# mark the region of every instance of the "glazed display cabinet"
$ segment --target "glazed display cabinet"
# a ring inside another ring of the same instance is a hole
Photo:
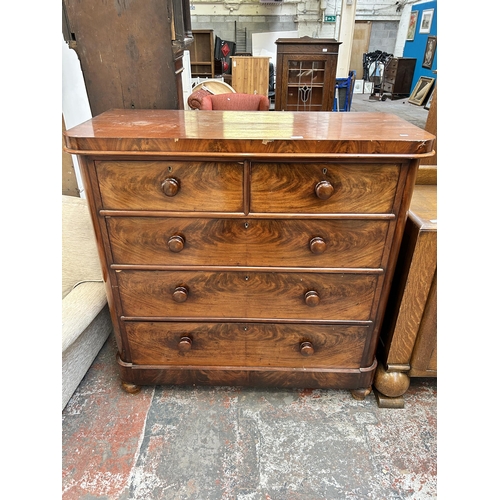
[[[333,111],[338,53],[340,43],[333,39],[318,39],[307,37],[300,38],[280,38],[275,42],[277,46],[276,79],[276,94],[275,110],[296,111]]]

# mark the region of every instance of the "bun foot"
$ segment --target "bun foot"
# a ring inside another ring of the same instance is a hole
[[[127,393],[134,394],[140,392],[141,388],[141,387],[131,383],[124,382],[122,381],[121,383],[122,387]]]
[[[379,408],[404,408],[404,401],[402,397],[409,387],[410,383],[410,377],[405,373],[397,371],[391,372],[386,371],[384,367],[379,363],[374,378],[374,386],[376,390],[374,391]]]
[[[353,389],[351,390],[351,394],[353,398],[360,401],[364,400],[366,396],[370,394],[371,390],[371,386],[367,388],[363,388]]]

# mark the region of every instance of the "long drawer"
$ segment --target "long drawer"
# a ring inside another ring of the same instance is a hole
[[[285,324],[223,323],[126,322],[125,328],[131,350],[132,362],[139,365],[152,365],[237,366],[288,367],[300,368],[321,367],[357,368],[361,363],[364,347],[370,326]]]
[[[133,210],[141,210],[194,211],[243,212],[243,163],[158,161],[96,161],[96,167],[104,209]]]
[[[369,319],[378,276],[369,274],[330,274],[302,272],[291,272],[287,273],[230,271],[226,272],[121,270],[116,273],[118,281],[124,317],[215,318],[256,318],[320,320],[365,321]]]
[[[298,164],[254,163],[251,170],[251,190],[250,211],[260,213],[325,213],[390,213],[393,206],[400,169],[398,164],[358,164],[332,163]]]
[[[135,217],[108,217],[107,222],[114,264],[197,265],[316,267],[360,267],[375,268],[380,266],[387,234],[389,222],[381,220],[311,220],[225,219]]]

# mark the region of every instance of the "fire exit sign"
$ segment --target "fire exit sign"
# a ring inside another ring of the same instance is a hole
[[[325,15],[324,18],[324,22],[335,22],[336,20],[336,16],[334,15]]]

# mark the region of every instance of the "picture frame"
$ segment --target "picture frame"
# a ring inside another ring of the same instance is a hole
[[[427,9],[422,11],[422,16],[419,31],[420,34],[426,34],[430,33],[433,18],[434,10],[435,9]]]
[[[421,76],[423,77],[420,77],[411,94],[407,102],[417,105],[422,105],[430,91],[434,83],[435,78]]]
[[[430,95],[427,101],[424,106],[424,109],[429,110],[431,110],[430,109],[434,95],[435,91],[435,86],[432,90]]]
[[[414,40],[417,24],[419,11],[411,11],[408,29],[406,40],[408,41],[412,41]]]
[[[436,49],[437,45],[437,36],[428,36],[422,64],[423,68],[431,69],[433,62]]]

